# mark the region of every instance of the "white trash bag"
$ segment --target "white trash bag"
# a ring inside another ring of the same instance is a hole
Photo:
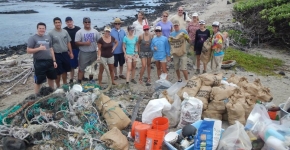
[[[187,125],[195,122],[201,120],[202,111],[203,107],[203,105],[202,101],[194,97],[189,97],[189,96],[185,91],[183,94],[184,100],[181,105],[181,114],[179,123],[177,128],[182,128]]]
[[[162,112],[167,119],[168,117],[169,123],[169,127],[173,127],[178,126],[176,125],[180,122],[179,121],[181,106],[181,101],[178,95],[176,93],[173,97],[174,102],[172,103],[171,108],[170,110],[163,110]]]
[[[230,126],[223,132],[222,137],[220,140],[219,145],[217,150],[227,150],[236,149],[251,150],[252,148],[251,140],[250,139],[248,135],[244,129],[244,125],[242,125],[239,121],[235,121],[235,124],[234,124]]]
[[[166,98],[160,98],[162,99],[158,99],[150,100],[142,114],[142,122],[148,124],[152,124],[152,120],[158,117],[162,117],[162,110],[169,110],[171,109],[171,105]]]
[[[178,91],[181,91],[179,90],[187,84],[186,82],[177,82],[175,83],[166,90],[169,96],[174,97],[174,95],[178,93]],[[159,98],[161,98],[165,96],[161,93],[159,96]]]
[[[172,86],[172,83],[167,80],[166,81],[167,74],[163,73],[160,75],[160,79],[156,81],[155,82],[155,91],[159,90],[160,89],[167,89]]]

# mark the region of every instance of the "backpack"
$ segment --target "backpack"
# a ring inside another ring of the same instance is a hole
[[[217,32],[217,33],[213,35],[213,39],[215,39],[215,38],[218,34],[222,36],[222,46],[221,50],[225,50],[227,47],[226,39],[221,32]]]

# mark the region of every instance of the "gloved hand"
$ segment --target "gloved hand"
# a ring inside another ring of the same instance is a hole
[[[173,38],[171,36],[170,38],[169,36],[168,41],[171,42]]]
[[[188,34],[183,34],[183,37],[187,40],[189,40],[189,38]]]

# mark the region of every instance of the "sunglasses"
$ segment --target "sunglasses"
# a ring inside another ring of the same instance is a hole
[[[92,23],[90,22],[83,22],[86,23]]]
[[[167,16],[162,16],[165,17],[169,17]]]
[[[155,32],[161,32],[161,30],[155,30]]]
[[[180,11],[184,11],[182,10],[177,10]]]
[[[120,25],[122,23],[113,23],[116,25]]]
[[[149,29],[145,29],[142,31],[149,31]]]

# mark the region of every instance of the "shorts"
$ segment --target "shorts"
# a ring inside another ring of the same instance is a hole
[[[73,52],[74,58],[72,59],[70,59],[71,68],[74,69],[76,69],[78,66],[78,61],[79,49],[74,49],[72,50]]]
[[[71,70],[70,58],[68,52],[64,52],[60,53],[54,53],[57,65],[56,72],[57,70],[57,75],[60,75],[66,72],[70,72]]]
[[[79,70],[84,72],[87,66],[91,65],[93,62],[97,60],[97,51],[89,52],[87,52],[79,51]]]
[[[118,67],[118,62],[120,66],[123,66],[125,62],[125,60],[124,53],[119,53],[121,54],[114,54],[114,67]]]
[[[162,60],[154,60],[156,61],[160,61],[158,62],[164,63],[165,62],[166,64],[167,60],[166,58],[168,57],[166,57]]]
[[[186,54],[184,55],[179,57],[174,55],[173,54],[173,58],[174,66],[175,70],[187,70],[187,55]]]
[[[195,55],[201,55],[201,51],[203,50],[200,49],[195,49],[194,53],[195,51]]]
[[[113,56],[108,58],[102,57],[101,58],[102,62],[105,63],[110,64],[114,64],[114,57]]]
[[[136,62],[138,58],[138,55],[126,55],[126,61],[127,63]]]
[[[153,54],[153,52],[139,52],[139,58],[152,58]]]
[[[54,64],[52,59],[46,60],[47,59],[43,59],[39,60],[35,60],[34,63],[34,71],[35,69],[34,82],[37,84],[41,84],[45,82],[46,82],[46,78],[53,80],[57,78],[57,73],[55,67],[54,69]]]

